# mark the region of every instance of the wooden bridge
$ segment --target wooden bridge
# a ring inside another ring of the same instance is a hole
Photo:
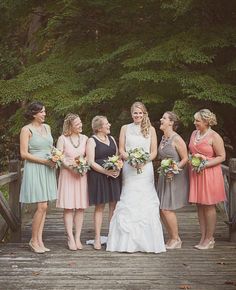
[[[129,290],[138,289],[164,289],[168,290],[176,289],[213,290],[231,290],[236,289],[236,249],[235,232],[233,216],[229,216],[229,226],[224,222],[225,216],[218,212],[218,220],[215,238],[217,243],[214,249],[206,250],[197,250],[192,247],[200,240],[199,227],[195,207],[189,206],[178,211],[180,234],[183,241],[183,249],[170,250],[165,253],[159,254],[135,253],[131,254],[106,252],[104,247],[101,251],[95,251],[91,245],[85,245],[86,240],[93,238],[93,206],[86,210],[82,238],[84,249],[79,251],[69,251],[66,247],[66,241],[62,215],[62,211],[55,208],[53,204],[47,218],[45,228],[45,245],[52,249],[50,253],[36,254],[29,250],[28,242],[30,238],[31,226],[28,218],[22,217],[22,232],[18,228],[20,218],[18,210],[12,206],[12,197],[8,205],[1,201],[0,206],[1,213],[5,210],[5,219],[10,222],[11,242],[0,244],[0,290],[41,289],[53,290],[64,289],[125,289]],[[232,175],[229,189],[233,194],[231,202],[235,202],[235,182]],[[13,184],[9,188],[17,190],[17,180],[11,172],[8,181]],[[104,218],[103,235],[108,235],[107,212]],[[6,177],[0,177],[0,186],[6,181]],[[232,214],[234,205],[230,205],[230,214]],[[20,242],[15,243],[22,233]],[[226,175],[230,172],[225,167]]]

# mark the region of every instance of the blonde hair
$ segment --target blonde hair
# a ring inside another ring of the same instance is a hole
[[[103,120],[106,119],[107,119],[107,117],[100,115],[96,116],[92,119],[92,120],[91,124],[92,128],[94,134],[96,134],[98,131],[103,125]]]
[[[67,114],[64,120],[63,126],[63,130],[62,134],[65,136],[70,136],[72,133],[72,124],[75,119],[79,118],[79,115],[71,113]]]
[[[213,113],[208,109],[202,109],[196,113],[195,114],[194,116],[201,116],[199,117],[209,125],[207,126],[212,126],[217,125],[217,120],[215,114]]]
[[[136,107],[137,108],[140,109],[143,113],[143,118],[141,124],[141,131],[142,135],[146,138],[149,136],[151,124],[149,119],[147,110],[145,106],[142,102],[135,102],[131,107],[131,115]]]
[[[179,118],[176,113],[175,113],[172,111],[167,111],[164,113],[168,114],[169,120],[173,122],[173,130],[176,131],[178,129],[179,125]]]

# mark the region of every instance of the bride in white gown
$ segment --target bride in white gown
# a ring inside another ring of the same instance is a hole
[[[120,200],[117,204],[110,224],[106,251],[133,252],[151,252],[158,253],[166,251],[163,235],[162,226],[160,221],[159,208],[159,200],[154,185],[154,179],[153,166],[151,161],[143,166],[143,172],[137,175],[137,168],[132,167],[125,160],[122,175],[122,191]],[[150,160],[153,160],[157,154],[157,139],[155,129],[151,126],[145,106],[139,102],[135,102],[131,108],[131,112],[134,123],[125,125],[121,128],[119,146],[122,157],[126,160],[128,156],[127,151],[142,146],[145,151],[150,153]]]

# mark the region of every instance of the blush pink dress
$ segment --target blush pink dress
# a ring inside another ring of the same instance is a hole
[[[74,173],[67,169],[62,166],[60,169],[60,172],[58,184],[57,203],[56,205],[58,208],[75,209],[84,209],[88,207],[88,198],[87,179],[87,175],[82,176],[76,173]],[[70,141],[69,137],[62,135],[58,138],[63,138],[63,151],[65,163],[69,165],[73,163],[74,158],[80,156],[80,155],[85,156],[85,149],[87,140],[87,136],[80,134],[80,143],[79,147],[75,148]]]
[[[224,185],[224,181],[222,172],[221,168],[221,164],[204,169],[202,172],[198,173],[192,171],[190,166],[189,174],[190,180],[190,189],[189,202],[193,203],[197,203],[205,205],[213,205],[226,200],[226,195]],[[212,159],[216,156],[212,145],[209,144],[210,133],[208,134],[202,139],[198,142],[195,142],[195,138],[197,131],[194,131],[192,134],[189,145],[190,154],[194,154],[198,153],[206,156],[208,160]]]

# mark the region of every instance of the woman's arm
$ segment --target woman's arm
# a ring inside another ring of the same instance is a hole
[[[215,166],[222,163],[225,159],[226,156],[225,151],[223,139],[221,137],[218,133],[214,132],[212,138],[212,143],[213,149],[215,153],[216,157],[208,161],[205,167],[210,167]]]
[[[173,145],[174,145],[179,155],[181,160],[180,161],[178,165],[179,168],[183,168],[188,161],[188,155],[186,143],[184,141],[178,134],[174,139]]]
[[[86,149],[86,154],[88,162],[92,169],[100,173],[104,174],[108,176],[115,177],[117,177],[117,173],[113,172],[109,170],[104,169],[102,166],[95,162],[95,150],[96,144],[93,138],[89,138],[87,142]]]
[[[29,141],[32,135],[28,127],[26,126],[21,129],[20,138],[20,154],[22,159],[27,160],[31,162],[47,165],[51,167],[55,167],[54,162],[51,161],[46,159],[43,159],[29,153],[28,149]]]
[[[65,144],[63,136],[61,135],[58,139],[57,144],[56,146],[58,150],[60,150],[64,155],[65,147],[64,149],[65,145]],[[74,172],[72,168],[71,168],[68,166],[72,164],[68,164],[64,158],[62,161],[62,163],[63,167],[73,172]]]
[[[114,154],[118,155],[118,147],[116,142],[113,136],[110,136],[112,139],[115,145],[116,149],[116,153]]]
[[[119,150],[121,157],[125,160],[127,160],[128,156],[128,154],[125,149],[126,135],[127,125],[125,125],[121,127],[119,139]]]
[[[157,154],[157,146],[158,148],[157,141],[157,137],[156,132],[154,128],[154,127],[151,126],[150,131],[151,137],[150,152],[150,161],[154,160],[156,158]]]

